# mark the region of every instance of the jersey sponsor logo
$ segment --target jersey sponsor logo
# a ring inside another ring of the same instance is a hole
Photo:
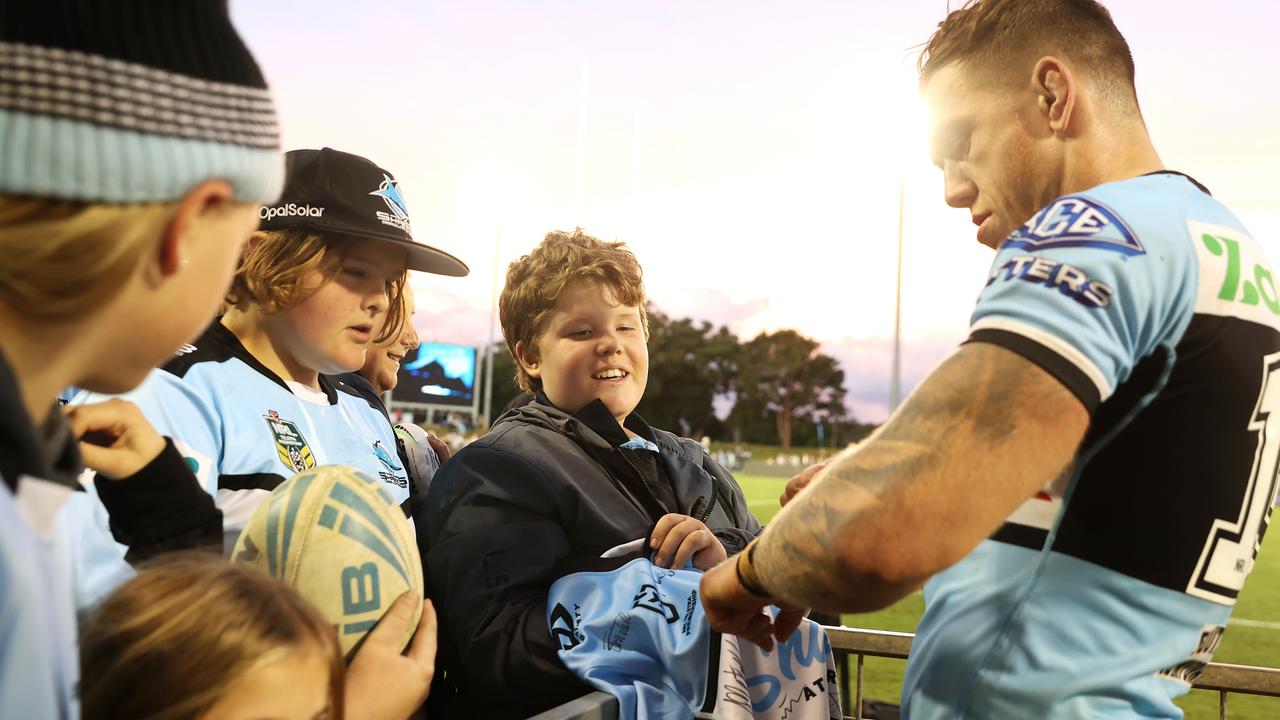
[[[1086,247],[1106,249],[1130,256],[1144,254],[1145,250],[1132,230],[1116,213],[1101,203],[1081,196],[1067,196],[1059,199],[1041,210],[1006,239],[1003,246],[1035,251],[1055,247]]]
[[[1116,293],[1115,289],[1109,285],[1089,278],[1085,272],[1071,265],[1048,258],[1023,255],[1010,258],[992,274],[988,281],[987,287],[998,281],[1009,281],[1015,279],[1056,288],[1065,295],[1085,306],[1094,309],[1109,307]]]
[[[585,636],[580,632],[581,616],[581,606],[575,603],[572,614],[563,604],[557,603],[550,614],[551,635],[559,646],[560,651],[566,651],[571,650],[585,641]]]
[[[1189,220],[1188,227],[1192,235],[1201,271],[1196,311],[1219,315],[1234,316],[1272,326],[1280,326],[1280,297],[1274,276],[1259,246],[1249,235],[1237,229]]]
[[[175,356],[180,356],[192,353],[198,350],[196,346],[188,343],[183,345],[175,352]]]
[[[406,205],[397,181],[384,174],[384,179],[376,190],[368,194],[381,197],[391,211],[391,213],[379,211],[375,213],[379,221],[386,225],[408,232],[410,228],[410,223]]]
[[[325,208],[306,205],[300,206],[294,203],[288,203],[283,205],[271,207],[260,207],[259,216],[261,220],[271,220],[276,218],[295,217],[322,217]]]
[[[833,668],[827,664],[831,651],[829,638],[817,623],[805,622],[789,639],[778,642],[774,653],[764,653],[765,658],[776,659],[776,664],[759,660],[753,663],[758,674],[748,675],[739,647],[725,644],[720,675],[719,701],[725,705],[736,706],[753,713],[784,718],[809,714],[798,712],[796,707],[825,696],[827,703],[827,716],[840,717],[839,706],[835,694],[837,679]]]
[[[273,436],[278,456],[283,464],[295,472],[300,472],[316,467],[316,462],[314,456],[305,439],[295,423],[280,417],[277,411],[269,410],[268,414],[263,417],[271,431]]]

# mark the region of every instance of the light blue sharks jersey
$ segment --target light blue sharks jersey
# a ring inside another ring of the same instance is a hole
[[[274,487],[298,472],[322,465],[348,465],[381,479],[386,490],[398,504],[409,498],[407,473],[399,460],[394,432],[386,417],[357,393],[323,375],[320,380],[325,394],[314,401],[298,396],[280,378],[259,363],[227,328],[216,321],[196,342],[164,366],[151,372],[137,389],[120,396],[137,404],[154,427],[172,440],[223,513],[226,548],[228,552],[251,515]],[[74,403],[92,402],[104,398],[86,393],[75,398]]]
[[[1172,699],[1186,692],[1220,641],[1233,604],[1255,560],[1276,493],[1280,422],[1280,295],[1264,254],[1240,222],[1197,183],[1177,173],[1160,173],[1102,185],[1052,202],[1002,243],[973,315],[970,341],[999,344],[1031,360],[1058,378],[1091,412],[1091,423],[1073,467],[1014,512],[1003,526],[957,565],[934,577],[925,587],[926,612],[918,628],[903,688],[904,711],[909,718],[1180,718]]]
[[[698,595],[702,572],[688,563],[679,571],[654,566],[647,553],[635,552],[615,557],[565,562],[561,569],[574,569],[554,582],[547,593],[547,623],[561,661],[584,681],[619,698],[620,720],[686,720],[701,712],[722,720],[754,720],[758,718],[788,718],[792,720],[831,720],[843,717],[830,642],[821,626],[806,618],[794,634],[768,652],[734,636],[713,632]],[[609,551],[643,546],[643,539]]]
[[[75,614],[72,605],[72,572],[62,550],[56,522],[51,520],[71,493],[68,488],[29,478],[20,480],[19,493],[27,498],[16,497],[0,479],[0,711],[4,716],[46,720],[71,720],[79,715],[74,686],[78,676]],[[30,508],[35,495],[44,512]]]

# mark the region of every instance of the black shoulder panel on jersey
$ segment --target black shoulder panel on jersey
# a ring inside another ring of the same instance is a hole
[[[1005,522],[989,539],[995,541],[1018,546],[1039,552],[1043,549],[1048,536],[1048,530],[1026,526],[1011,522]]]
[[[289,391],[288,385],[277,375],[265,366],[247,350],[235,335],[217,318],[193,344],[184,347],[177,355],[161,366],[161,369],[179,377],[184,377],[191,368],[198,364],[208,362],[220,363],[233,359],[238,359],[278,385]],[[330,401],[336,400],[331,394]]]
[[[1039,366],[1057,379],[1080,400],[1090,414],[1098,407],[1101,397],[1098,388],[1080,368],[1068,361],[1055,351],[1027,337],[1014,332],[992,328],[984,328],[973,331],[965,342],[982,342],[997,345],[1016,353]]]
[[[239,474],[221,475],[218,479],[218,488],[229,490],[243,490],[260,489],[269,491],[274,489],[287,479],[283,476],[273,473],[252,473],[250,474]]]
[[[356,372],[333,376],[323,376],[323,380],[331,383],[336,391],[359,398],[367,403],[372,409],[389,418],[388,412],[380,396],[377,395],[376,390],[369,381]]]
[[[1120,427],[1165,375],[1166,365],[1153,356],[1141,362],[1132,375],[1096,413],[1079,455],[1085,463],[1068,500],[1052,549],[1162,587],[1185,593],[1217,520],[1233,524],[1242,514],[1242,503],[1252,485],[1252,468],[1259,444],[1258,430],[1250,429],[1262,386],[1262,357],[1280,351],[1280,333],[1267,326],[1231,317],[1195,315],[1175,350],[1167,381],[1148,405]],[[1235,593],[1213,589],[1218,595],[1234,597]]]

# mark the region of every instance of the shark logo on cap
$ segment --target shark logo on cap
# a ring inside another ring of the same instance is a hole
[[[393,214],[378,211],[377,215],[380,221],[385,224],[405,231],[409,231],[409,218],[405,202],[397,181],[384,173],[384,178],[377,190],[371,192],[370,195],[381,197]]]

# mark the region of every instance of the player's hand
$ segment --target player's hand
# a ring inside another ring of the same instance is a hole
[[[427,433],[427,439],[428,443],[435,452],[441,465],[451,457],[451,450],[447,443],[438,437],[433,433]]]
[[[103,402],[72,406],[65,409],[66,418],[73,436],[80,440],[79,447],[84,464],[106,478],[117,479],[130,477],[154,460],[166,448],[166,441],[150,424],[135,404],[113,397]]]
[[[738,580],[734,557],[719,564],[705,573],[700,582],[701,601],[711,626],[718,631],[739,636],[768,651],[772,651],[776,640],[786,640],[795,632],[804,617],[805,611],[772,598],[761,597],[748,592]],[[775,617],[768,612],[768,605],[778,605],[779,611]]]
[[[695,567],[704,570],[710,569],[728,557],[724,547],[704,523],[687,515],[670,513],[660,518],[650,539],[649,547],[655,551],[654,565],[675,569],[682,568],[691,557]]]
[[[810,466],[806,468],[789,480],[784,490],[779,499],[780,506],[784,506],[789,502],[802,490],[807,487],[820,471],[826,467],[829,461],[825,461]]]
[[[437,643],[437,622],[433,604],[428,600],[422,600],[422,614],[414,636],[403,656],[397,648],[405,630],[411,626],[414,606],[420,600],[416,593],[406,592],[400,596],[366,638],[349,665],[345,682],[345,716],[350,720],[404,720],[417,711],[426,700],[433,677]]]

